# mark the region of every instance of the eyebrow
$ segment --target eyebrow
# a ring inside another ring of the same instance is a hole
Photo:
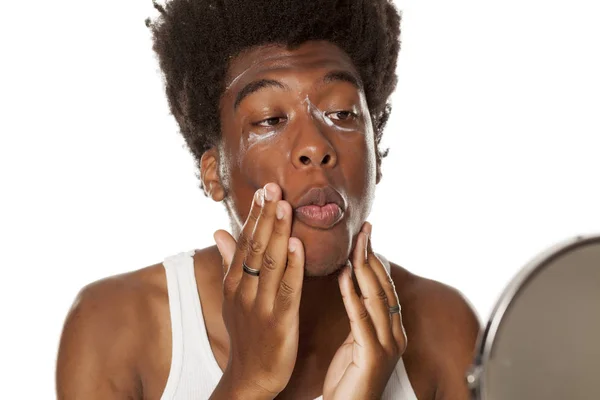
[[[285,90],[290,90],[287,86],[277,80],[267,79],[261,79],[249,83],[240,90],[236,96],[234,104],[234,112],[238,108],[241,102],[250,95],[265,88],[273,87]],[[340,70],[329,71],[323,78],[321,78],[319,83],[329,84],[335,82],[346,82],[351,84],[359,90],[363,90],[362,82],[353,74],[347,71]]]
[[[274,87],[285,90],[289,90],[289,88],[283,84],[275,80],[267,79],[263,79],[251,82],[245,86],[238,92],[234,105],[234,112],[239,105],[245,98],[254,93],[265,88]]]
[[[326,84],[334,82],[346,82],[351,84],[360,90],[363,90],[363,86],[361,80],[359,79],[353,74],[347,71],[341,70],[337,70],[327,73],[320,81]]]

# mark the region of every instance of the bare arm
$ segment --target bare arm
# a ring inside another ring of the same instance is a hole
[[[475,350],[475,344],[480,327],[480,322],[472,308],[459,291],[451,287],[436,281],[415,276],[394,265],[391,274],[395,282],[403,309],[403,319],[407,320],[408,352],[406,361],[411,383],[420,399],[437,400],[469,400],[469,395],[466,380],[466,372],[472,363]]]
[[[466,374],[474,358],[476,342],[480,327],[480,323],[474,311],[458,291],[445,286],[441,286],[438,293],[440,304],[438,315],[438,323],[443,334],[439,341],[440,346],[437,358],[439,368],[435,400],[468,400],[470,397],[466,380]]]
[[[57,396],[58,400],[83,399],[135,399],[142,398],[141,388],[135,367],[136,353],[140,347],[136,345],[140,340],[136,327],[135,305],[129,298],[122,278],[114,277],[89,285],[80,292],[67,316],[60,343],[57,364]]]

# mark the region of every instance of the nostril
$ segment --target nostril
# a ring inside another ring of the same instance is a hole
[[[301,156],[300,159],[301,163],[305,165],[309,165],[310,163],[310,158],[306,156]]]
[[[331,158],[332,157],[328,154],[323,158],[322,163],[323,164],[328,164]]]

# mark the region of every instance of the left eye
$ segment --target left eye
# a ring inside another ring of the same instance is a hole
[[[253,125],[264,127],[272,127],[276,126],[282,122],[283,122],[284,118],[278,117],[272,117],[261,121]]]
[[[350,111],[337,111],[328,114],[328,117],[332,119],[344,121],[356,117],[356,114]]]

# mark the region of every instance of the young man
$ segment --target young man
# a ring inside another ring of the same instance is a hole
[[[464,375],[471,361],[479,325],[473,312],[457,291],[434,281],[423,279],[373,253],[370,242],[371,226],[367,221],[380,175],[382,153],[377,149],[389,111],[387,101],[396,84],[395,68],[399,45],[399,14],[387,0],[353,1],[262,0],[258,1],[172,0],[163,8],[159,20],[148,21],[165,78],[169,104],[200,170],[201,188],[215,201],[223,202],[230,216],[233,236],[222,230],[215,233],[216,246],[168,257],[163,263],[94,283],[82,290],[67,318],[58,356],[57,383],[59,399],[316,399],[464,399],[468,397]]]

